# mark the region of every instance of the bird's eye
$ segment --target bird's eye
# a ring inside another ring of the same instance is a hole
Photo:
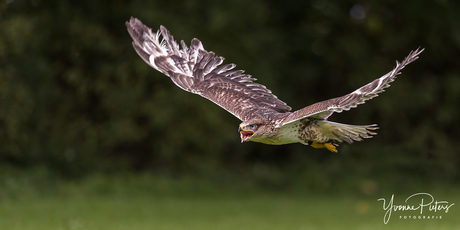
[[[250,129],[254,129],[258,126],[256,124],[252,124],[248,126]]]

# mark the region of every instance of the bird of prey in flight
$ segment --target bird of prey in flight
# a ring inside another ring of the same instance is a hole
[[[376,134],[373,130],[379,129],[376,125],[354,125],[344,124],[328,121],[327,118],[335,112],[340,112],[354,108],[384,91],[406,65],[416,60],[423,49],[412,51],[401,63],[396,60],[396,66],[392,71],[347,95],[319,102],[293,112],[287,104],[279,99],[268,89],[264,86],[255,82],[256,79],[247,74],[242,70],[234,70],[235,64],[222,64],[224,59],[213,52],[205,50],[200,40],[193,38],[189,48],[182,39],[179,45],[165,27],[161,26],[159,31],[155,33],[136,18],[131,18],[126,24],[129,33],[133,40],[132,44],[135,50],[142,59],[153,68],[168,76],[176,85],[184,90],[204,97],[223,108],[241,120],[238,130],[242,142],[253,141],[267,144],[278,145],[293,143],[300,143],[317,148],[324,148],[337,153],[336,146],[343,141],[350,143],[372,137]]]

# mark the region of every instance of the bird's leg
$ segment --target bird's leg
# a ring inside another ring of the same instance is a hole
[[[313,141],[311,145],[312,147],[317,148],[325,148],[332,152],[338,152],[336,148],[333,144],[329,143],[322,143],[314,141]]]
[[[326,149],[330,150],[329,151],[337,153],[338,151],[334,145],[330,143],[325,143],[324,145]]]

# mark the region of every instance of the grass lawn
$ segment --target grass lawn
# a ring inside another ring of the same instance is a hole
[[[238,189],[221,187],[202,192],[195,189],[189,193],[184,186],[176,185],[172,182],[154,182],[165,186],[140,188],[127,180],[107,183],[103,182],[87,182],[55,187],[57,191],[39,195],[24,192],[24,197],[19,195],[13,198],[3,197],[0,201],[0,229],[16,230],[89,229],[108,229],[112,230],[123,229],[163,229],[167,230],[182,229],[230,229],[259,229],[263,230],[276,229],[422,229],[456,229],[460,224],[460,193],[450,192],[436,199],[459,204],[451,207],[448,213],[440,212],[435,215],[442,215],[442,219],[418,220],[398,218],[401,213],[394,212],[388,224],[382,223],[385,212],[382,208],[382,202],[377,201],[380,195],[364,196],[344,195],[339,192],[332,195],[313,193],[291,193],[256,191],[246,192]],[[402,204],[408,194],[395,194],[395,203]],[[417,214],[416,210],[404,214]],[[390,198],[392,194],[385,194],[386,198]]]

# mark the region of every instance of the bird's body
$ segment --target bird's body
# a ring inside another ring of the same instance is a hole
[[[376,125],[367,125],[361,126],[342,124],[326,120],[333,113],[351,109],[383,92],[405,66],[418,58],[423,49],[412,52],[401,63],[397,62],[396,66],[392,71],[347,95],[316,103],[299,110],[292,112],[290,107],[278,98],[264,86],[253,81],[257,80],[239,70],[231,70],[236,66],[232,64],[221,65],[224,59],[204,49],[202,43],[196,38],[192,40],[190,48],[181,40],[181,49],[165,28],[161,25],[160,32],[154,33],[137,19],[132,18],[126,25],[133,40],[133,46],[141,58],[148,64],[169,77],[178,86],[184,90],[204,97],[220,106],[241,120],[239,131],[242,142],[251,141],[267,144],[278,145],[293,143],[309,144],[316,148],[325,148],[336,153],[335,145],[344,141],[350,143],[371,137],[376,134],[372,130],[377,129]],[[164,36],[160,43],[160,35]]]

